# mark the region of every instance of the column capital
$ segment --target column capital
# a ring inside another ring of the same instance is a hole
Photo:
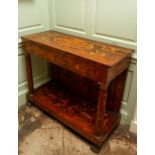
[[[104,84],[100,82],[97,82],[99,86],[100,89],[105,90],[108,88],[109,84],[109,83]]]

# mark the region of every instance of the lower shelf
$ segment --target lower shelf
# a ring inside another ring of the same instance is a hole
[[[120,115],[115,113],[105,111],[104,129],[103,127],[104,134],[102,138],[97,138],[94,134],[95,126],[95,122],[97,105],[92,103],[85,99],[70,92],[54,83],[50,82],[46,83],[46,84],[35,90],[34,95],[29,98],[29,100],[39,107],[47,112],[77,132],[92,142],[97,145],[101,145],[105,139],[110,133],[114,128],[114,127],[118,125],[120,120]]]

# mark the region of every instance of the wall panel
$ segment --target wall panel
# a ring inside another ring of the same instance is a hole
[[[67,28],[75,30],[84,31],[85,27],[85,0],[62,0],[55,0],[55,25],[61,27]]]
[[[48,0],[43,0],[45,1],[39,0],[19,0],[18,3],[18,19],[19,21],[18,26],[19,24],[18,28],[19,40],[21,36],[24,35],[32,33],[44,31],[49,29],[49,22],[48,5]]]
[[[118,38],[123,40],[136,41],[136,1],[134,0],[96,0],[95,17],[95,22],[94,33],[96,34],[103,35],[115,38]]]
[[[132,59],[132,60],[129,67],[127,76],[125,88],[123,97],[122,102],[122,106],[121,110],[122,114],[122,122],[125,123],[130,124],[130,123],[132,119],[134,114],[134,110],[136,106],[137,92],[137,61],[134,59]]]
[[[22,50],[21,37],[23,35],[39,32],[48,30],[49,29],[49,25],[48,6],[48,0],[43,0],[45,1],[39,0],[19,0],[18,3],[18,11],[19,15],[18,16],[19,20],[19,24],[18,31],[19,40],[18,49],[19,47],[18,54],[18,93],[19,91],[18,98],[18,102],[19,106],[20,106],[26,103],[27,83],[25,69],[25,62],[24,55]],[[47,63],[41,59],[34,56],[32,56],[32,60],[33,78],[35,86],[36,87],[40,85],[48,80],[48,72]]]

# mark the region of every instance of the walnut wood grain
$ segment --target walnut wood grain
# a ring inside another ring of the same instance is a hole
[[[96,119],[95,132],[94,130],[95,136],[100,137],[102,137],[104,134],[104,130],[103,132],[104,125],[103,127],[104,123],[103,124],[104,120],[105,112],[106,108],[105,110],[106,106],[107,96],[108,90],[108,86],[105,87],[100,84],[99,89],[98,101],[96,115]]]
[[[113,66],[126,57],[127,57],[134,51],[132,50],[127,48],[123,48],[118,46],[110,45],[111,44],[102,43],[86,39],[69,35],[64,34],[59,32],[51,31],[46,31],[48,32],[44,32],[26,36],[22,37],[24,40],[24,41],[28,40],[28,41],[33,43],[44,47],[46,46],[50,48],[57,49],[66,53],[64,54],[69,54],[74,55],[81,58],[86,59],[99,63],[103,65],[109,66]]]
[[[30,54],[29,54],[25,52],[24,54],[25,54],[26,69],[28,85],[28,89],[29,95],[33,95],[34,89],[33,81],[32,72],[31,58]]]
[[[53,31],[43,32],[22,37],[23,43],[23,47],[25,54],[27,76],[29,92],[28,100],[30,101],[40,108],[47,112],[72,129],[99,147],[100,147],[113,130],[120,122],[120,114],[119,114],[124,87],[125,83],[126,75],[130,60],[130,56],[133,51],[134,50],[108,44],[98,42]],[[32,75],[32,70],[30,56],[32,54],[41,58],[42,58],[51,63],[51,75],[52,81],[35,90],[34,89]]]

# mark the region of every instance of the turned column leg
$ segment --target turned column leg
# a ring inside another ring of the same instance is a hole
[[[97,107],[96,122],[95,135],[98,137],[102,137],[103,133],[104,117],[105,110],[106,106],[106,102],[108,90],[108,85],[105,86],[100,83],[99,84],[99,90],[98,103]]]
[[[31,59],[30,54],[29,54],[25,52],[25,56],[26,68],[26,72],[28,84],[28,97],[27,95],[28,98],[33,95],[34,89],[33,81],[32,70]]]

